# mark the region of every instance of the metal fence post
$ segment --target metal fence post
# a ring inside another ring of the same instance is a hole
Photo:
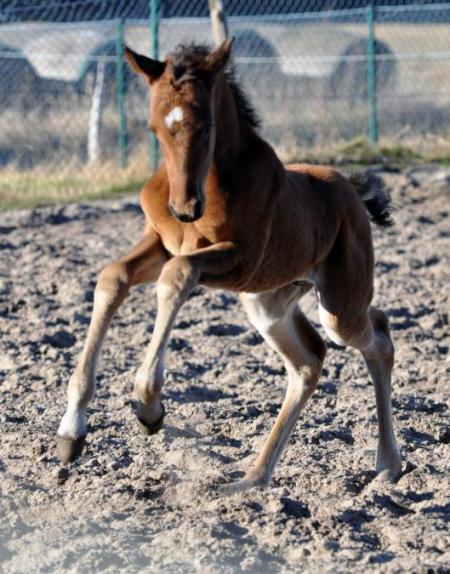
[[[158,5],[158,0],[150,0],[150,22],[151,44],[151,52],[150,56],[154,59],[159,59],[159,28]],[[158,141],[153,131],[150,135],[150,160],[152,173],[156,171],[158,166],[158,155],[159,157]]]
[[[368,97],[369,115],[368,130],[370,143],[376,145],[378,141],[377,97],[376,57],[375,34],[375,10],[372,3],[368,6],[366,19],[368,32],[367,41],[367,85]]]
[[[124,58],[124,28],[122,20],[118,20],[116,34],[116,68],[117,90],[117,101],[119,116],[118,143],[119,147],[119,158],[120,166],[123,170],[127,164],[127,158],[126,149],[127,145],[126,136],[125,94],[125,81]]]

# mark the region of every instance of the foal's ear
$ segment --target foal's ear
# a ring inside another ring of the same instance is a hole
[[[224,69],[228,62],[230,57],[233,42],[234,38],[228,38],[215,50],[208,55],[205,62],[205,70],[214,74]]]
[[[128,62],[136,73],[146,76],[151,84],[161,76],[165,69],[166,63],[161,61],[152,59],[137,53],[125,46],[125,56]]]

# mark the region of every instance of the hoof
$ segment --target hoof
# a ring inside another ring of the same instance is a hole
[[[77,439],[73,439],[62,437],[57,434],[57,451],[58,457],[62,464],[67,464],[71,462],[77,458],[82,452],[85,441],[85,434]]]
[[[396,451],[392,456],[388,456],[384,457],[380,456],[377,461],[376,467],[376,471],[377,475],[375,479],[377,483],[387,482],[388,483],[394,483],[398,481],[402,474],[402,465],[400,456]]]
[[[162,412],[161,417],[155,421],[149,424],[138,416],[138,424],[141,431],[145,434],[149,436],[155,434],[160,431],[163,426],[164,419],[165,415],[165,409],[163,404],[161,402]]]
[[[385,469],[378,472],[374,482],[378,483],[396,483],[401,476],[401,468],[396,469]]]
[[[227,484],[221,485],[218,487],[218,491],[219,495],[225,496],[229,496],[245,492],[251,489],[256,487],[265,489],[270,485],[270,481],[265,478],[256,476],[248,476],[250,477],[245,477],[240,480]]]

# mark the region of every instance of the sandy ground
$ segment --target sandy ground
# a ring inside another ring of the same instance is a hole
[[[398,357],[394,380],[394,414],[405,470],[397,484],[385,486],[373,481],[376,438],[375,400],[362,360],[356,353],[330,346],[320,386],[307,407],[278,466],[271,488],[225,498],[218,496],[215,485],[239,477],[260,448],[283,399],[286,383],[281,361],[250,326],[234,294],[197,289],[181,311],[172,336],[165,391],[166,426],[151,439],[139,433],[133,409],[132,380],[152,333],[156,301],[152,286],[137,288],[115,318],[106,342],[98,378],[98,390],[90,411],[90,433],[83,457],[63,469],[55,457],[54,435],[65,406],[65,388],[86,334],[97,272],[111,259],[124,252],[139,237],[143,220],[135,199],[0,213],[0,571],[5,573],[54,572],[200,572],[204,573],[365,572],[450,572],[449,345],[450,171],[433,168],[412,168],[402,173],[383,172],[395,204],[395,229],[374,231],[377,256],[376,304],[389,312]],[[314,296],[309,293],[301,307],[317,322]]]

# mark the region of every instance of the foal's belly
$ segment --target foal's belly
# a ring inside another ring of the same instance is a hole
[[[251,273],[248,281],[241,290],[246,292],[257,293],[271,291],[292,283],[299,281],[306,281],[310,282],[313,266],[313,262],[302,258],[294,253],[284,253],[282,254],[278,253],[270,253],[265,256],[258,268]]]

